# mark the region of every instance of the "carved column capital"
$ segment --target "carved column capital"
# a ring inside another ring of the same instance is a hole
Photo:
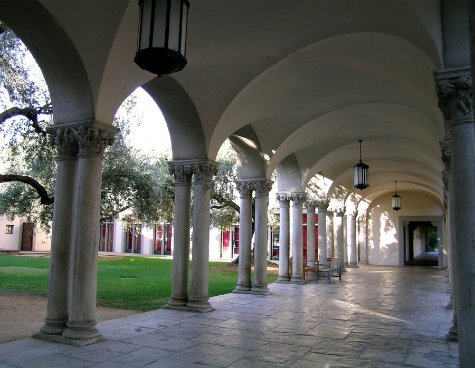
[[[208,160],[203,160],[205,161],[191,163],[191,171],[193,171],[195,184],[204,185],[207,189],[211,188],[212,180],[213,176],[215,175],[217,171],[218,163],[214,161]]]
[[[50,144],[56,147],[57,153],[56,160],[62,160],[67,159],[76,158],[79,149],[77,142],[69,128],[65,127],[66,128],[55,128],[57,129],[49,128],[48,132]]]
[[[293,203],[293,207],[302,207],[306,199],[306,197],[305,193],[301,192],[296,192],[294,193],[290,193],[290,195],[289,196]]]
[[[253,188],[255,191],[256,197],[261,197],[268,196],[269,193],[272,188],[272,186],[273,182],[269,180],[253,180],[252,183]]]
[[[471,83],[471,75],[470,68],[465,68],[442,70],[434,73],[436,83],[439,106],[446,120],[455,123],[460,122],[473,121],[473,111]]]
[[[313,200],[307,200],[305,203],[307,209],[313,211],[314,211],[317,206],[317,201]]]
[[[181,185],[190,184],[191,182],[192,173],[191,166],[183,163],[179,161],[172,161],[168,162],[168,163],[170,175],[171,174],[174,176],[175,180],[175,185]]]
[[[335,210],[336,216],[341,217],[343,217],[344,216],[346,212],[346,208],[344,207],[342,208],[340,208]]]
[[[104,130],[97,127],[91,126],[80,125],[80,126],[70,128],[71,133],[74,137],[78,144],[79,148],[79,155],[85,155],[89,154],[96,155],[102,155],[106,147],[112,145],[114,141],[114,137],[115,133],[111,131]]]
[[[287,193],[277,193],[276,198],[279,202],[281,208],[287,208],[289,207],[290,195]]]
[[[317,201],[317,206],[319,210],[319,211],[323,212],[327,211],[329,206],[330,202],[329,200],[321,200]]]
[[[252,185],[250,181],[242,180],[235,180],[236,188],[240,194],[241,197],[250,197],[252,194],[252,189],[253,191]]]

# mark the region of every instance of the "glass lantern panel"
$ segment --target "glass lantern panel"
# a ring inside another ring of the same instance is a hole
[[[139,50],[145,49],[150,47],[150,39],[152,10],[152,6],[153,0],[143,0],[142,4],[141,22],[140,29],[140,33]]]
[[[153,37],[152,47],[161,48],[165,47],[165,36],[167,12],[167,0],[155,0],[155,7]]]
[[[182,0],[171,0],[170,5],[170,12],[169,29],[168,44],[168,48],[175,51],[180,52],[179,42],[180,42],[181,8],[182,4]]]
[[[186,44],[187,28],[188,8],[187,4],[185,3],[183,4],[182,15],[181,32],[180,37],[181,35],[180,46],[180,52],[184,57],[186,54]]]

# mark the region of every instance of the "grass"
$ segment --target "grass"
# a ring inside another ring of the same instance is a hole
[[[99,259],[98,263],[97,288],[97,303],[101,306],[143,311],[158,309],[165,305],[171,292],[172,260],[168,259],[137,257],[108,257]],[[43,296],[47,296],[49,263],[49,258],[40,258],[4,255],[0,257],[0,291],[24,293]],[[222,262],[210,262],[209,281],[209,295],[214,296],[229,293],[235,288],[237,281],[237,267],[224,267]],[[277,276],[273,274],[268,274],[269,282],[274,282]]]

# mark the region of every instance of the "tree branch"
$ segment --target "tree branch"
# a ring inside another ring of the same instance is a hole
[[[54,203],[54,197],[50,197],[47,192],[44,186],[42,185],[36,180],[28,176],[17,175],[11,174],[5,175],[0,175],[0,183],[11,182],[18,181],[31,186],[35,189],[39,196],[41,204],[50,205]]]
[[[40,126],[38,118],[41,114],[52,114],[52,107],[51,103],[48,103],[43,106],[39,107],[24,107],[26,108],[13,107],[4,111],[0,115],[0,124],[2,124],[7,120],[16,116],[22,116],[26,118],[31,121],[33,127],[37,133],[46,136],[46,130]]]
[[[216,200],[222,207],[229,207],[233,209],[237,212],[240,213],[240,207],[236,203],[231,200],[226,198],[218,193],[216,193],[216,192],[212,194],[212,199]]]

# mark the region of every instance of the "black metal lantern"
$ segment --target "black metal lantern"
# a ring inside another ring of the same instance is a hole
[[[362,140],[359,140],[360,148],[360,158],[359,163],[353,166],[354,170],[354,187],[358,189],[362,190],[368,187],[369,185],[369,166],[362,162],[361,150],[361,146]]]
[[[397,193],[397,181],[395,181],[395,193],[392,197],[392,206],[393,210],[397,211],[401,209],[401,198]]]
[[[134,59],[135,63],[141,68],[157,75],[170,74],[182,70],[185,66],[187,62],[185,57],[186,49],[187,21],[189,5],[188,0],[139,0],[140,13],[137,52]]]

